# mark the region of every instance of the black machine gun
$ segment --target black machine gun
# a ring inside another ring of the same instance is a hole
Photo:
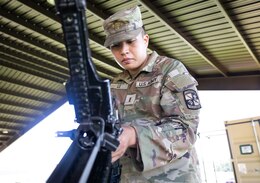
[[[117,139],[121,132],[121,128],[118,124],[118,119],[115,114],[110,91],[110,83],[108,79],[104,80],[100,79],[93,64],[91,57],[88,39],[88,35],[86,17],[86,0],[55,0],[56,8],[61,20],[67,52],[70,74],[70,78],[66,85],[69,102],[74,105],[76,120],[79,125],[77,129],[66,132],[61,132],[57,135],[64,136],[70,136],[73,141],[69,148],[61,160],[48,179],[46,183],[73,183],[77,182],[84,183],[96,183],[119,182],[120,175],[120,171],[111,178],[111,172],[112,168],[111,159],[111,152],[118,148],[119,142]],[[115,167],[120,167],[114,164]]]

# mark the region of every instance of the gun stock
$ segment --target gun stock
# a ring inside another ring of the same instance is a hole
[[[63,182],[73,183],[77,182],[84,183],[88,182],[93,183],[102,183],[110,181],[111,161],[111,151],[115,150],[119,144],[117,138],[122,130],[117,126],[118,121],[114,114],[113,103],[111,97],[109,80],[103,80],[99,78],[92,60],[89,46],[86,16],[86,0],[56,0],[55,2],[57,11],[60,17],[65,41],[70,73],[70,79],[66,86],[69,102],[74,105],[76,120],[79,126],[76,130],[72,130],[70,135],[73,139],[73,142],[47,181],[49,183],[65,183]]]

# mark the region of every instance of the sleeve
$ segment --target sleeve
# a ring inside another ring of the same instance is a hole
[[[162,94],[160,104],[163,112],[162,117],[158,122],[152,122],[146,119],[138,119],[133,121],[131,125],[135,128],[137,135],[138,146],[136,150],[129,150],[134,160],[134,163],[139,171],[144,171],[153,169],[164,165],[184,156],[193,146],[196,140],[196,134],[199,121],[199,110],[201,107],[196,88],[197,82],[187,71],[185,67],[179,62],[176,68],[168,73],[161,91]]]

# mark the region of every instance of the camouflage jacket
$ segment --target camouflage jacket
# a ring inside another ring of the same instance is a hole
[[[196,140],[196,133],[199,121],[199,110],[201,107],[196,88],[197,82],[188,72],[182,63],[177,60],[162,56],[160,56],[154,51],[149,57],[148,63],[139,73],[135,78],[131,78],[127,70],[115,77],[111,84],[112,93],[115,97],[121,120],[123,124],[130,125],[135,128],[137,136],[138,148],[130,148],[125,156],[120,159],[123,165],[122,172],[122,182],[181,182],[179,183],[190,182],[195,183],[200,182],[197,159],[193,146]]]

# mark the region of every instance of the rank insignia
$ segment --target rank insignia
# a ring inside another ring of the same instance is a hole
[[[127,95],[125,100],[124,105],[133,105],[135,102],[136,98],[136,94],[131,94],[133,95]]]
[[[201,107],[200,101],[198,95],[196,91],[191,89],[187,89],[189,90],[185,90],[183,93],[186,105],[188,109],[195,110],[200,109]]]

